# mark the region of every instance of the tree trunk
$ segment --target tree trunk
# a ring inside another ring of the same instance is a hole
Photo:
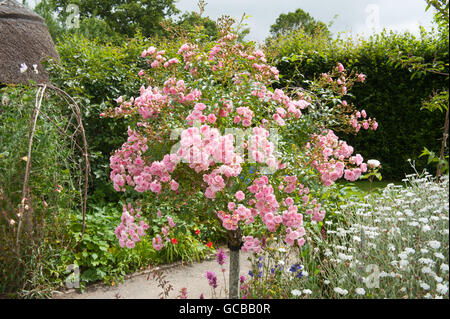
[[[228,245],[230,249],[230,259],[229,282],[229,299],[239,299],[240,263],[240,249],[242,245],[242,234],[240,228],[236,230],[227,232],[228,236]]]
[[[230,250],[230,261],[229,282],[229,299],[238,299],[239,297],[239,285],[240,263],[240,250]]]

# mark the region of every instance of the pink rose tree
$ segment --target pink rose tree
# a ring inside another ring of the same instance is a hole
[[[290,94],[280,89],[271,89],[279,76],[277,69],[267,63],[264,53],[252,44],[239,42],[230,24],[223,23],[220,39],[216,43],[185,42],[176,50],[161,50],[151,46],[141,54],[149,66],[140,72],[143,80],[148,81],[147,86],[142,86],[137,97],[117,99],[119,106],[102,115],[116,118],[125,117],[129,121],[128,140],[110,157],[111,179],[117,192],[132,189],[148,201],[156,199],[183,209],[182,203],[199,193],[203,208],[197,214],[208,214],[222,226],[227,235],[230,249],[230,298],[237,298],[239,281],[239,250],[258,253],[265,239],[245,234],[247,225],[257,223],[266,229],[267,234],[275,233],[289,246],[304,246],[309,224],[322,222],[326,214],[309,183],[314,179],[324,188],[341,177],[354,181],[366,171],[367,167],[360,154],[353,155],[353,148],[337,138],[333,131],[322,125],[314,125],[314,110],[324,102],[316,99],[314,94]],[[122,246],[132,248],[152,222],[152,218],[162,218],[161,212],[148,212],[124,205],[124,215],[116,234]],[[153,247],[158,250],[170,244],[168,232],[178,227],[169,216],[167,224],[153,239]],[[342,75],[345,70],[341,64],[335,71],[341,75],[339,85],[331,74],[318,81],[345,96],[343,85],[351,86]],[[352,107],[348,105],[333,111],[333,117],[343,119],[340,125],[352,128]],[[367,115],[360,112],[356,119],[365,119]],[[367,119],[370,128],[374,129],[374,120]],[[142,221],[141,214],[148,216],[147,223]],[[357,75],[358,82],[364,81],[364,76]]]

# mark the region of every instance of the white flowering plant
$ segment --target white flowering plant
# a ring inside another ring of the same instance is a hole
[[[448,298],[449,269],[449,176],[444,174],[436,184],[435,178],[425,172],[421,174],[417,173],[404,178],[405,185],[389,184],[384,190],[371,193],[363,197],[349,196],[347,202],[340,202],[335,213],[340,218],[324,219],[320,233],[313,226],[307,234],[307,243],[297,251],[277,249],[268,244],[264,251],[276,250],[276,254],[265,253],[264,259],[254,258],[255,264],[262,269],[261,275],[253,273],[253,277],[244,285],[248,297],[275,297],[277,288],[279,298],[403,298]],[[270,267],[285,260],[284,271],[270,275]],[[292,264],[297,264],[302,275],[297,278],[290,272]],[[304,294],[305,289],[312,293]],[[295,258],[287,259],[287,255]]]

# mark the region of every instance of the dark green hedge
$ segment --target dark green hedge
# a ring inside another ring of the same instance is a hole
[[[434,58],[444,61],[448,64],[449,56],[448,40],[443,40],[428,33],[419,38],[407,33],[399,34],[385,32],[367,40],[336,40],[332,42],[308,38],[301,34],[294,37],[288,37],[269,45],[268,50],[275,55],[274,59],[282,75],[282,87],[292,80],[291,85],[305,86],[304,81],[329,71],[340,61],[347,69],[367,74],[366,83],[355,85],[351,92],[355,96],[351,99],[360,110],[365,109],[370,117],[375,117],[379,123],[378,131],[362,131],[357,135],[341,135],[340,137],[346,140],[355,147],[355,151],[363,155],[367,159],[379,159],[383,165],[383,177],[390,179],[400,179],[412,171],[408,159],[416,160],[416,167],[421,170],[426,167],[426,158],[417,159],[424,147],[439,152],[441,145],[444,122],[444,114],[438,111],[432,112],[421,109],[422,101],[429,98],[432,92],[448,86],[448,77],[430,73],[411,79],[413,73],[407,68],[398,67],[390,62],[390,56],[400,51],[416,56],[424,57],[426,62],[432,62]],[[427,167],[434,174],[434,167]],[[299,58],[285,59],[296,55]]]
[[[57,49],[61,59],[61,63],[49,63],[48,68],[50,75],[50,79],[53,84],[69,93],[79,104],[83,114],[83,120],[89,147],[91,167],[90,186],[90,199],[97,203],[103,199],[107,201],[118,201],[118,194],[113,189],[109,179],[109,157],[114,150],[120,147],[127,137],[126,132],[127,125],[126,121],[119,121],[100,117],[100,113],[112,107],[116,106],[115,101],[120,95],[134,96],[143,83],[137,74],[143,65],[143,61],[139,60],[142,50],[148,47],[148,40],[138,37],[118,44],[102,43],[96,40],[90,40],[78,35],[63,37],[57,44]]]

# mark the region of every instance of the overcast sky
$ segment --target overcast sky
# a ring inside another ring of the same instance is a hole
[[[268,36],[270,27],[281,13],[288,13],[300,8],[307,12],[315,18],[328,24],[338,14],[331,29],[333,33],[345,31],[355,34],[369,34],[384,28],[400,31],[408,30],[418,35],[419,24],[429,28],[432,21],[432,10],[425,12],[426,4],[425,0],[206,0],[206,6],[205,15],[215,19],[224,14],[240,19],[243,13],[251,16],[247,21],[251,31],[246,40],[262,41]],[[178,0],[176,6],[183,11],[198,11],[197,0]]]
[[[225,14],[229,15],[239,21],[244,13],[251,16],[247,21],[251,31],[246,40],[263,41],[269,34],[270,27],[281,13],[293,12],[299,7],[317,19],[327,24],[335,19],[331,30],[334,34],[345,31],[354,34],[366,35],[380,31],[384,28],[400,31],[408,30],[415,34],[419,32],[419,25],[429,28],[432,22],[432,10],[425,12],[426,4],[425,0],[206,0],[207,5],[204,15],[208,16],[214,20]],[[198,0],[176,0],[176,5],[182,12],[189,11],[198,11]],[[27,0],[28,4],[32,7],[42,0]]]

